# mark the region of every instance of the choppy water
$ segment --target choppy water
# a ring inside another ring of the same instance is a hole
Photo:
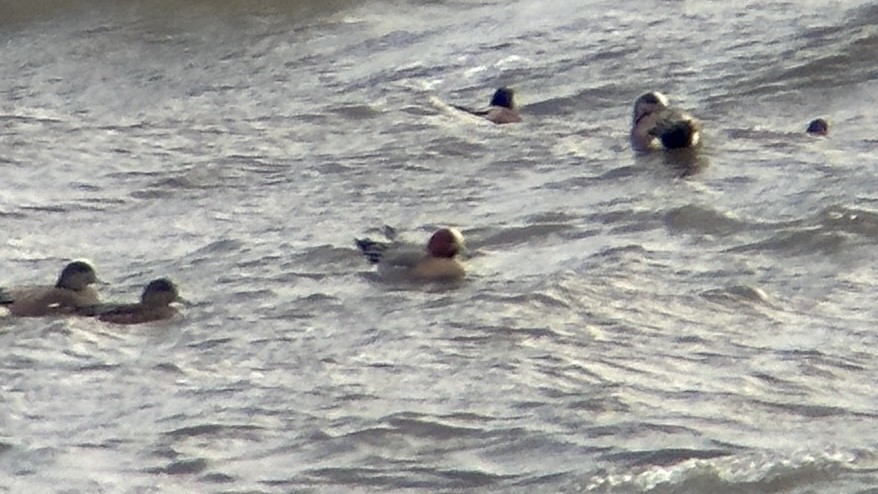
[[[878,135],[873,106],[878,97],[878,7],[868,2],[756,2],[726,5],[677,1],[347,2],[218,1],[44,2],[0,2],[0,231],[3,284],[50,282],[68,259],[88,258],[97,265],[106,299],[133,300],[147,280],[169,274],[190,301],[180,321],[122,329],[88,319],[0,319],[0,492],[423,492],[878,493],[876,246],[878,239]],[[351,240],[388,224],[422,241],[436,225],[457,225],[469,239],[471,276],[463,286],[397,286],[378,283]],[[704,119],[707,143],[696,160],[631,153],[627,141],[631,101],[653,88]],[[479,106],[503,83],[516,87],[526,123],[499,127],[455,114],[446,103]],[[815,116],[827,116],[835,126],[827,139],[806,138],[803,128]]]

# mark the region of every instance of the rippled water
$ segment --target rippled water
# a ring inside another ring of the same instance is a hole
[[[4,284],[51,282],[68,259],[87,258],[96,264],[106,299],[134,300],[147,280],[168,274],[180,285],[188,302],[179,321],[123,328],[83,319],[0,319],[0,492],[425,492],[874,493],[878,484],[875,306],[878,140],[872,106],[878,95],[878,8],[867,2],[758,2],[722,5],[672,1],[355,2],[211,1],[44,1],[30,4],[0,1],[0,221]],[[385,224],[420,242],[438,225],[455,225],[468,237],[470,277],[460,287],[383,284],[354,249],[353,237],[378,234]],[[660,90],[705,121],[706,145],[696,156],[632,154],[627,141],[632,100],[645,90]],[[481,105],[504,83],[516,87],[525,123],[499,127],[459,114],[449,104]],[[834,123],[829,138],[807,138],[803,128],[817,115]]]

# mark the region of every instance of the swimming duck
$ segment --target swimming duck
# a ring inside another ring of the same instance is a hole
[[[0,304],[6,307],[12,315],[22,317],[33,317],[71,313],[78,307],[97,304],[99,300],[98,294],[90,285],[97,282],[96,272],[90,264],[84,261],[74,261],[65,266],[54,286],[23,287],[6,291],[0,289]]]
[[[379,271],[385,278],[405,278],[423,281],[446,281],[462,279],[465,275],[465,268],[457,257],[463,248],[464,242],[462,234],[454,228],[440,228],[430,238],[425,249],[416,246],[394,242],[382,242],[369,239],[355,239],[356,244],[370,263],[378,265]]]
[[[656,138],[660,143],[664,149],[676,149],[693,147],[699,144],[702,125],[699,120],[687,112],[669,107],[669,103],[666,96],[658,92],[649,92],[642,95],[635,100],[632,121],[631,140],[633,148],[638,151],[647,151],[656,147]]]
[[[180,300],[176,285],[170,280],[165,277],[151,281],[144,289],[139,303],[125,304],[101,304],[77,308],[76,314],[95,317],[102,321],[118,324],[137,324],[160,320],[169,319],[178,314],[178,310],[169,304]]]
[[[806,132],[811,135],[818,136],[824,136],[828,135],[830,124],[826,119],[818,118],[811,121],[808,126]]]
[[[501,87],[495,91],[488,108],[480,110],[476,110],[461,106],[453,105],[454,108],[467,112],[474,115],[483,117],[496,124],[516,123],[522,121],[521,117],[514,101],[514,90],[506,87]]]

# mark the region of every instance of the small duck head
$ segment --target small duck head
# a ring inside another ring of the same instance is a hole
[[[811,135],[820,136],[827,136],[829,129],[829,122],[822,118],[818,118],[811,121],[807,127],[806,132]]]
[[[443,258],[453,258],[462,250],[464,243],[463,235],[457,230],[453,228],[443,228],[436,231],[431,237],[427,245],[427,250],[432,257]]]
[[[515,109],[514,94],[514,90],[507,87],[501,87],[495,91],[490,103],[490,106],[494,106],[503,107],[511,109]]]
[[[660,110],[668,108],[669,102],[666,96],[659,92],[652,91],[644,94],[637,98],[634,103],[633,116],[633,123],[635,126],[646,116]]]
[[[166,306],[180,299],[178,291],[176,286],[173,282],[166,278],[161,278],[151,281],[145,288],[141,297],[141,304],[149,306]]]
[[[57,288],[79,291],[84,289],[89,285],[98,282],[96,273],[94,269],[88,262],[82,261],[74,261],[65,266],[61,273],[55,286]]]

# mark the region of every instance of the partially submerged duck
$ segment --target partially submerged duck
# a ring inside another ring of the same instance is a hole
[[[806,132],[811,135],[818,136],[824,136],[828,135],[830,124],[826,119],[818,118],[811,121],[808,126]]]
[[[440,228],[430,238],[425,248],[398,242],[383,242],[370,239],[355,239],[356,244],[370,263],[378,265],[379,272],[385,277],[399,278],[423,281],[449,281],[462,279],[466,273],[463,265],[458,258],[464,244],[463,235],[455,228]]]
[[[6,307],[12,316],[25,317],[37,317],[72,313],[78,308],[99,303],[98,293],[90,286],[98,281],[96,273],[92,265],[84,261],[74,261],[65,266],[54,286],[45,286],[25,287],[8,290],[0,290],[0,304]]]
[[[514,100],[514,90],[507,87],[501,87],[496,90],[487,108],[479,110],[476,110],[461,106],[453,105],[453,107],[471,114],[482,117],[496,124],[516,123],[522,121]]]
[[[151,281],[144,289],[139,303],[123,304],[101,304],[78,308],[76,314],[94,317],[102,321],[118,324],[137,324],[161,320],[170,319],[180,312],[170,304],[180,300],[179,294],[176,285],[170,280],[165,277]]]
[[[642,152],[661,147],[665,149],[679,149],[695,147],[700,143],[702,126],[701,122],[689,113],[681,110],[670,107],[666,96],[658,92],[649,92],[642,95],[635,100],[633,112],[631,136],[632,147],[636,150]]]

